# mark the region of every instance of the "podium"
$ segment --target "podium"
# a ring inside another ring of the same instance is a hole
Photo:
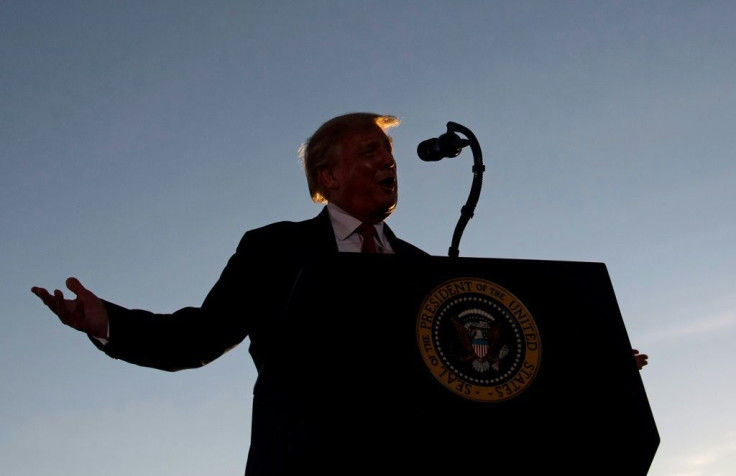
[[[271,453],[271,474],[367,474],[393,472],[416,475],[486,474],[647,474],[660,440],[605,264],[599,263],[485,258],[409,257],[340,253],[309,264],[302,269],[281,322],[281,344],[265,361],[256,385],[254,414],[265,415],[255,424],[250,461]]]

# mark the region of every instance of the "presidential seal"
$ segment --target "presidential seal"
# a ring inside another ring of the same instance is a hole
[[[437,286],[424,300],[419,310],[416,327],[418,345],[423,360],[434,377],[446,388],[462,398],[480,402],[497,402],[514,398],[530,386],[539,368],[541,353],[541,341],[536,324],[529,311],[519,299],[499,285],[485,280],[473,278],[457,278]]]

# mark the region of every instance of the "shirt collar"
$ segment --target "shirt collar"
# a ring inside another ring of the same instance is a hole
[[[350,236],[361,223],[361,221],[357,219],[333,203],[328,201],[327,207],[328,213],[336,236],[338,240],[343,240]],[[382,244],[385,243],[384,222],[382,221],[374,225],[378,234],[379,240]]]

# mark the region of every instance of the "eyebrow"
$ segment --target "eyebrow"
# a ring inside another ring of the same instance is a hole
[[[383,145],[385,142],[381,140],[375,139],[367,139],[360,144],[363,146],[369,146],[375,144]],[[392,137],[387,135],[386,137],[387,141],[392,148],[393,148],[393,139]]]

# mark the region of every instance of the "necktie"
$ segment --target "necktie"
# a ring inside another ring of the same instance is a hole
[[[356,232],[362,236],[361,253],[377,253],[376,245],[374,239],[377,235],[376,231],[374,226],[363,223],[356,228]]]

